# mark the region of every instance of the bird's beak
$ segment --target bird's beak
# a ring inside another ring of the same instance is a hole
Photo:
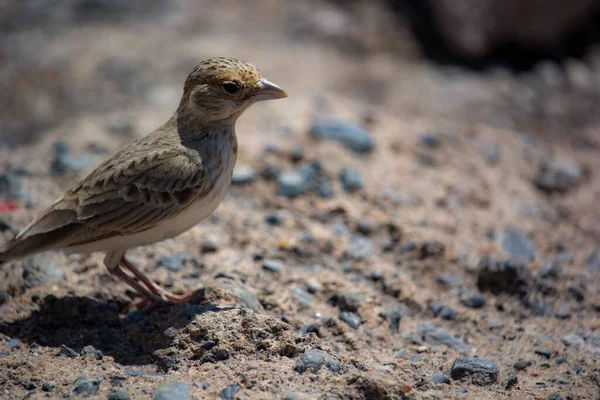
[[[258,89],[254,93],[252,97],[253,101],[261,101],[279,99],[288,97],[287,93],[283,90],[277,85],[271,82],[264,78],[261,78],[257,83]]]

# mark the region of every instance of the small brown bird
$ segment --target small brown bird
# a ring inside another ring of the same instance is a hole
[[[174,115],[163,125],[150,134],[127,145],[99,166],[79,183],[57,200],[11,240],[0,248],[0,264],[49,250],[62,250],[68,253],[105,252],[104,264],[110,273],[123,281],[149,300],[163,302],[180,302],[188,300],[191,295],[181,296],[173,295],[158,287],[125,257],[126,251],[131,248],[150,244],[177,236],[194,226],[211,214],[223,199],[230,185],[237,154],[236,120],[248,107],[257,102],[288,97],[281,88],[265,79],[254,66],[238,60],[226,58],[212,58],[199,63],[186,79],[182,98]]]

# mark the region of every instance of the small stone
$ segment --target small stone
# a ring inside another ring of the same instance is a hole
[[[542,356],[548,359],[550,359],[551,355],[551,351],[548,349],[540,348],[536,348],[534,351],[534,353]]]
[[[88,397],[97,395],[99,391],[99,387],[104,378],[100,377],[87,377],[83,376],[76,379],[73,384],[73,391],[77,397]]]
[[[518,370],[523,370],[532,365],[534,361],[520,358],[513,364],[513,368],[517,369]]]
[[[572,262],[573,258],[571,254],[567,252],[563,252],[545,263],[539,271],[538,274],[540,278],[558,278],[562,275],[564,266],[568,265]]]
[[[0,174],[0,197],[16,200],[22,200],[25,198],[25,194],[23,190],[23,182],[21,178],[16,174],[12,172],[5,172]]]
[[[561,337],[561,342],[567,346],[572,347],[578,348],[583,346],[585,343],[584,339],[576,333],[574,332],[570,332]]]
[[[313,398],[308,394],[300,392],[291,392],[293,393],[288,393],[284,398],[284,400],[310,400]]]
[[[158,387],[154,392],[153,397],[154,400],[193,400],[192,396],[188,392],[189,388],[189,384],[180,382],[168,382]]]
[[[54,385],[48,382],[44,382],[43,384],[42,382],[42,391],[47,392],[52,392],[54,389]]]
[[[471,347],[460,338],[456,337],[445,331],[437,328],[430,324],[426,323],[419,323],[417,328],[418,332],[417,333],[419,337],[432,344],[443,345],[453,349],[461,354],[466,354],[471,351]]]
[[[316,191],[318,195],[322,198],[327,199],[333,198],[334,194],[332,185],[330,181],[324,179],[320,179],[317,183]]]
[[[374,227],[372,223],[368,221],[362,220],[360,220],[357,225],[356,228],[357,232],[365,236],[368,236],[372,234],[374,230]]]
[[[308,292],[303,289],[299,287],[295,287],[291,292],[298,302],[303,309],[305,308],[309,308],[311,304],[311,296]]]
[[[569,310],[565,308],[560,308],[555,314],[555,318],[563,320],[570,319],[572,315],[570,311]]]
[[[176,272],[180,271],[183,266],[185,262],[189,257],[188,253],[184,252],[182,252],[172,255],[164,256],[158,259],[157,263],[158,265],[167,269],[172,272]]]
[[[351,312],[341,311],[339,314],[339,318],[344,322],[354,329],[358,329],[362,323],[361,318],[355,313]]]
[[[572,285],[569,285],[567,289],[570,295],[578,302],[583,302],[585,298],[584,291],[581,287],[576,286]]]
[[[506,261],[495,261],[486,257],[483,261],[478,273],[477,282],[478,289],[483,292],[490,291],[494,294],[506,293],[511,294],[518,294],[521,298],[527,295],[533,287],[533,278],[523,263],[510,260]]]
[[[299,329],[299,333],[302,334],[315,333],[318,337],[319,335],[319,330],[321,326],[319,323],[311,323],[313,324],[306,325],[302,327]]]
[[[419,249],[419,259],[423,260],[431,258],[440,258],[444,256],[445,252],[445,246],[443,243],[435,241],[430,241],[422,243]]]
[[[328,300],[331,305],[338,307],[341,311],[356,312],[364,300],[363,296],[360,292],[350,291],[342,291],[331,296]]]
[[[357,153],[367,153],[372,151],[374,146],[369,132],[363,128],[357,125],[349,124],[336,121],[314,121],[310,129],[310,134],[315,138],[322,140],[336,141],[342,144],[349,149]]]
[[[459,287],[462,283],[462,277],[461,275],[451,274],[441,274],[437,277],[437,281],[444,286],[450,288]]]
[[[72,349],[63,344],[60,349],[60,354],[64,355],[70,358],[77,358],[78,356],[78,354]]]
[[[354,192],[363,188],[364,186],[364,179],[362,174],[359,170],[351,168],[343,168],[340,173],[340,181],[344,190],[347,192]]]
[[[21,341],[17,339],[10,339],[7,344],[8,349],[20,349],[22,345]]]
[[[550,395],[547,397],[547,400],[564,400],[563,395],[562,397],[559,393],[555,393]]]
[[[114,389],[109,393],[108,398],[108,400],[130,400],[130,395],[129,397],[128,393],[121,389]]]
[[[509,390],[518,383],[518,379],[516,375],[510,375],[505,385],[505,389],[508,390]]]
[[[541,165],[533,182],[537,188],[547,193],[564,193],[574,188],[581,182],[583,175],[580,165],[573,159],[563,156],[558,156],[553,158],[545,160]]]
[[[341,369],[341,362],[336,358],[321,350],[315,349],[306,350],[299,358],[294,369],[301,374],[309,370],[314,373],[318,372],[324,363],[331,372],[339,372]]]
[[[283,266],[280,262],[273,259],[264,259],[262,263],[262,268],[267,271],[274,273],[279,273],[283,270]]]
[[[447,375],[439,373],[438,373],[431,375],[432,381],[436,384],[450,384],[450,379]]]
[[[432,149],[436,149],[440,147],[441,141],[438,135],[430,133],[425,133],[420,136],[420,144],[423,148],[424,147]]]
[[[322,286],[320,282],[314,278],[309,278],[306,282],[307,291],[312,294],[318,293],[322,288]]]
[[[207,235],[209,236],[204,237],[201,242],[200,245],[200,249],[202,253],[213,253],[218,251],[220,247],[219,242],[217,237],[212,235]]]
[[[435,317],[439,317],[446,320],[456,320],[458,316],[458,312],[449,306],[442,303],[437,302],[433,302],[429,304],[429,308],[432,312]]]
[[[492,320],[487,323],[487,329],[489,330],[500,329],[504,327],[504,323],[502,321],[498,320]]]
[[[23,284],[25,288],[31,288],[43,285],[51,280],[62,281],[63,277],[59,265],[50,260],[49,256],[45,254],[40,254],[27,258],[22,262],[23,272],[22,276],[23,278]]]
[[[282,220],[279,214],[277,213],[271,213],[265,216],[265,222],[271,226],[280,226],[282,222]]]
[[[537,247],[533,241],[525,236],[517,230],[513,228],[508,228],[500,237],[500,243],[503,250],[510,255],[513,260],[525,262],[525,263],[533,261],[537,258]]]
[[[58,141],[54,143],[54,152],[55,152],[53,160],[51,164],[51,173],[55,176],[61,176],[70,173],[74,173],[76,174],[81,173],[89,169],[92,165],[95,159],[93,155],[89,153],[79,154],[72,154],[67,143],[62,141]]]
[[[587,268],[590,273],[595,273],[600,272],[600,248],[590,254],[586,260]]]
[[[278,194],[290,198],[294,198],[304,194],[310,189],[311,183],[309,176],[298,171],[283,171],[278,176]]]
[[[480,293],[476,293],[469,296],[463,297],[460,300],[462,304],[466,307],[476,309],[483,308],[486,304],[486,300],[484,296]]]
[[[363,236],[354,236],[350,241],[344,251],[344,257],[357,261],[365,261],[369,259],[373,256],[374,252],[374,248],[370,240]]]
[[[451,376],[453,380],[458,380],[468,376],[470,377],[473,384],[482,386],[491,384],[496,382],[498,377],[498,367],[491,361],[483,359],[468,357],[465,358],[459,358],[454,361],[451,368]]]
[[[239,390],[241,386],[234,384],[232,384],[223,389],[220,393],[221,395],[221,399],[224,400],[235,400],[236,398],[236,394]]]
[[[241,185],[251,183],[255,181],[257,177],[255,170],[249,165],[242,163],[236,163],[233,171],[232,178],[232,183],[234,184]]]

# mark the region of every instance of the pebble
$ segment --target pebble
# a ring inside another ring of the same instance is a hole
[[[10,339],[7,343],[8,350],[9,349],[20,349],[22,345],[22,343],[20,340],[16,339]]]
[[[282,222],[281,216],[277,213],[269,213],[269,214],[265,216],[264,221],[271,226],[280,226]]]
[[[578,348],[583,346],[585,343],[584,339],[581,336],[574,332],[570,332],[561,337],[561,342],[567,346],[572,347]]]
[[[595,273],[600,272],[600,248],[590,254],[586,260],[586,262],[587,268],[590,273]]]
[[[213,235],[208,235],[202,239],[200,245],[200,249],[202,253],[213,253],[218,251],[220,247],[219,242],[217,237]]]
[[[468,376],[470,377],[473,384],[482,386],[492,384],[496,382],[498,377],[498,368],[493,362],[489,360],[470,357],[459,358],[454,361],[451,368],[451,376],[453,380],[458,380]]]
[[[397,307],[388,309],[384,312],[379,314],[379,315],[390,323],[390,332],[395,333],[399,332],[399,327],[402,317],[408,315],[409,312],[407,307],[404,305],[400,305]]]
[[[311,304],[311,295],[305,290],[299,287],[295,287],[291,292],[298,302],[302,307],[303,308],[309,308]]]
[[[157,263],[158,265],[167,269],[172,272],[176,272],[180,271],[184,264],[184,263],[189,257],[188,253],[184,252],[181,252],[176,254],[164,256],[158,259]]]
[[[426,241],[421,244],[419,250],[419,259],[423,260],[431,258],[440,258],[444,256],[445,252],[445,244],[437,241]]]
[[[516,375],[511,375],[507,380],[505,387],[506,390],[509,390],[518,383],[518,379]]]
[[[551,355],[551,351],[548,349],[540,348],[536,348],[534,351],[534,353],[542,356],[548,359],[550,359]]]
[[[322,198],[327,199],[333,198],[334,194],[332,185],[330,181],[325,179],[320,179],[317,183],[316,191],[318,195]]]
[[[339,312],[339,318],[344,322],[354,329],[358,329],[362,323],[361,318],[356,313],[344,311]]]
[[[550,395],[547,397],[547,400],[564,400],[563,395],[562,397],[559,393],[555,393]]]
[[[97,395],[99,391],[99,387],[104,378],[100,377],[89,377],[81,376],[76,379],[73,384],[73,391],[77,397],[88,397]]]
[[[446,320],[456,320],[458,316],[458,312],[449,306],[442,303],[437,302],[433,302],[429,304],[429,308],[432,312],[435,317],[439,317]]]
[[[436,373],[431,376],[432,380],[435,384],[450,384],[450,379],[447,375],[440,373]]]
[[[77,358],[78,356],[77,352],[74,351],[74,350],[67,346],[63,344],[60,349],[60,354],[64,355],[70,358]]]
[[[462,285],[462,277],[461,275],[453,274],[441,274],[437,276],[437,281],[444,286],[450,288],[458,287],[458,286]]]
[[[295,368],[296,372],[303,373],[309,370],[314,373],[318,372],[324,363],[328,369],[333,372],[339,372],[341,369],[341,362],[335,357],[322,350],[314,349],[308,349],[298,359]]]
[[[500,244],[503,250],[510,255],[513,260],[525,262],[525,263],[533,261],[537,258],[537,247],[533,241],[514,228],[509,228],[501,235],[499,235],[500,239]]]
[[[51,166],[51,173],[55,176],[61,176],[70,173],[81,173],[89,169],[92,165],[95,159],[93,155],[89,153],[77,154],[72,154],[67,143],[63,141],[58,141],[53,144],[54,150],[54,157]]]
[[[272,259],[264,259],[262,263],[262,268],[267,271],[274,273],[280,273],[283,269],[283,263],[282,265],[279,261]]]
[[[84,347],[81,351],[81,355],[85,357],[85,356],[89,355],[92,356],[97,360],[102,360],[103,358],[103,353],[92,346],[90,345]]]
[[[570,319],[572,316],[571,312],[567,309],[565,308],[561,308],[555,313],[555,317],[558,319],[563,320]]]
[[[517,294],[522,297],[529,293],[534,284],[533,279],[529,271],[523,263],[511,260],[503,261],[497,261],[487,258],[483,262],[481,267],[478,272],[477,283],[478,289],[483,292],[490,291],[494,294],[506,293],[511,294]]]
[[[372,151],[374,146],[371,136],[367,130],[360,126],[352,124],[330,120],[328,121],[314,121],[310,129],[310,134],[315,138],[322,140],[337,141],[349,149],[357,153],[368,153]]]
[[[362,174],[359,170],[352,168],[343,168],[340,172],[339,178],[343,188],[347,192],[354,192],[363,188],[364,186],[364,178]]]
[[[52,280],[59,281],[63,281],[63,276],[58,265],[51,260],[47,254],[40,254],[27,258],[22,262],[23,272],[22,276],[23,278],[23,283],[25,288],[31,288],[43,285]]]
[[[303,174],[298,171],[282,171],[278,176],[278,194],[290,198],[294,198],[304,194],[309,191],[312,181],[308,179],[307,174]]]
[[[284,398],[284,400],[310,400],[313,398],[308,394],[300,392],[291,392],[293,393],[288,393]]]
[[[240,185],[251,183],[255,181],[257,177],[257,173],[255,171],[250,165],[238,162],[235,166],[233,171],[232,178],[232,183]]]
[[[109,393],[108,398],[108,400],[130,400],[130,395],[129,397],[128,393],[121,389],[114,389]]]
[[[420,146],[432,149],[436,149],[440,147],[441,141],[438,135],[430,133],[425,133],[420,136]]]
[[[344,257],[357,261],[365,261],[369,259],[373,256],[374,252],[374,247],[369,239],[361,235],[353,236],[344,251]]]
[[[322,286],[320,282],[314,278],[309,278],[306,282],[306,287],[308,292],[312,294],[318,293],[322,288]]]
[[[240,390],[240,386],[236,384],[232,384],[223,389],[220,393],[221,397],[222,400],[235,400],[236,398],[236,393]]]
[[[417,329],[417,336],[421,338],[425,341],[432,344],[443,345],[453,349],[461,354],[465,354],[471,351],[471,347],[460,338],[456,337],[445,331],[437,328],[430,324],[426,323],[419,323]],[[415,343],[420,345],[423,343]]]
[[[26,196],[23,190],[23,182],[21,178],[16,174],[12,172],[5,172],[0,174],[0,197],[17,200],[24,200]]]
[[[461,304],[462,304],[466,307],[476,309],[483,308],[486,304],[486,300],[484,296],[480,293],[476,293],[471,295],[463,297],[460,300]]]
[[[350,291],[342,291],[331,296],[328,300],[331,305],[338,307],[342,311],[353,312],[357,311],[364,300],[364,296],[360,292]]]
[[[532,365],[534,361],[520,358],[513,364],[513,368],[517,369],[518,370],[523,370]]]
[[[537,274],[541,278],[558,278],[562,275],[564,266],[569,264],[572,262],[573,258],[571,254],[567,252],[564,252],[559,254],[544,264]]]
[[[545,160],[541,165],[533,181],[537,188],[547,193],[564,193],[574,188],[581,182],[583,175],[581,166],[574,160],[565,156],[558,156],[553,158]]]
[[[158,387],[154,392],[153,397],[154,400],[193,400],[192,396],[188,392],[189,388],[189,384],[181,382],[168,382]]]

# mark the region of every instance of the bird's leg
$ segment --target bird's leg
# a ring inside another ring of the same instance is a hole
[[[186,302],[193,296],[193,291],[185,295],[176,295],[169,292],[163,289],[157,285],[152,282],[149,278],[127,259],[126,259],[124,255],[121,258],[120,263],[121,265],[131,271],[135,277],[141,281],[148,289],[150,291],[157,296],[158,296],[164,301],[175,303],[179,303]]]
[[[143,286],[137,281],[122,270],[119,264],[124,252],[115,252],[107,254],[104,260],[104,263],[109,273],[126,283],[138,293],[150,301],[161,302],[165,301],[160,295],[149,290]]]

